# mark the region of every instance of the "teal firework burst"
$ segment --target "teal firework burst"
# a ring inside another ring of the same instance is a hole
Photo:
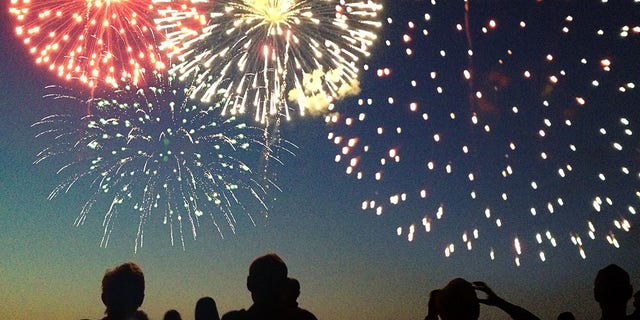
[[[234,233],[238,223],[236,212],[245,212],[251,223],[255,224],[255,212],[266,213],[268,205],[265,201],[268,190],[280,190],[268,178],[260,164],[265,156],[274,158],[270,150],[275,144],[267,146],[261,141],[265,131],[238,121],[233,117],[221,117],[218,109],[224,100],[205,107],[192,103],[188,98],[190,89],[175,87],[171,78],[167,79],[156,76],[156,86],[145,88],[130,86],[85,100],[70,94],[57,93],[46,96],[55,99],[62,99],[86,105],[88,112],[82,115],[72,114],[56,114],[47,116],[33,125],[39,130],[38,138],[48,140],[49,144],[37,155],[36,164],[59,157],[63,161],[58,173],[67,177],[49,195],[50,199],[86,184],[90,195],[75,222],[76,226],[83,224],[96,204],[106,202],[101,245],[107,247],[117,216],[135,216],[138,224],[135,242],[135,251],[143,245],[145,224],[157,221],[169,226],[172,245],[176,235],[184,249],[184,235],[190,233],[195,240],[200,225],[205,221],[211,221],[221,236],[225,233],[225,225]]]

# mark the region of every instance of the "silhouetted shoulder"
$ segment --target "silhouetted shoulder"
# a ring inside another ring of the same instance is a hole
[[[228,312],[222,316],[221,320],[247,320],[249,319],[249,315],[247,311],[244,309],[240,309],[242,310],[237,310]]]
[[[299,308],[297,313],[295,317],[295,320],[317,320],[317,319],[314,314],[307,310]]]

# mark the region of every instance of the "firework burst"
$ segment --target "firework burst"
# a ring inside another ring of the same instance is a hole
[[[47,0],[41,1],[19,0],[11,0],[10,12],[16,19],[16,33],[28,47],[37,64],[45,66],[60,77],[67,80],[77,79],[89,87],[94,88],[103,82],[114,87],[122,80],[136,84],[140,81],[146,70],[159,70],[165,67],[156,45],[157,36],[152,18],[154,7],[151,0],[142,1],[122,0]]]
[[[175,88],[170,82],[158,80],[159,85],[143,89],[133,86],[125,86],[117,91],[82,102],[73,96],[56,93],[50,96],[57,99],[70,99],[90,106],[91,114],[82,116],[56,114],[46,117],[33,125],[41,131],[38,137],[53,142],[38,154],[37,163],[55,158],[67,159],[71,157],[72,161],[63,164],[58,172],[69,177],[51,192],[50,199],[67,192],[75,185],[88,185],[91,193],[76,221],[76,225],[83,225],[91,210],[101,198],[111,199],[103,221],[104,232],[101,245],[107,246],[117,215],[132,215],[138,216],[138,224],[135,249],[143,245],[145,225],[161,215],[163,224],[169,224],[172,244],[177,233],[184,248],[184,228],[195,238],[201,221],[211,220],[222,237],[225,223],[234,233],[237,221],[233,211],[246,209],[249,202],[255,211],[266,212],[267,205],[264,201],[267,189],[274,187],[258,167],[264,153],[264,144],[260,142],[264,131],[239,122],[233,117],[221,118],[219,113],[220,103],[204,108],[188,102],[188,90]],[[247,213],[251,223],[255,223],[253,214]],[[278,148],[272,143],[271,148]]]
[[[193,96],[208,102],[221,89],[225,89],[227,102],[222,109],[223,114],[242,114],[249,108],[254,110],[255,121],[264,122],[267,117],[277,114],[283,114],[290,120],[288,101],[298,103],[300,115],[317,110],[323,110],[333,100],[359,92],[358,71],[360,66],[359,59],[368,55],[380,24],[377,17],[381,6],[371,1],[299,0],[224,0],[207,3],[206,15],[182,7],[161,11],[163,18],[155,19],[160,29],[167,33],[167,39],[159,46],[178,62],[168,70],[183,77],[198,74]]]
[[[589,250],[597,246],[617,247],[630,238],[640,205],[640,168],[637,133],[640,128],[636,111],[638,73],[634,71],[640,31],[637,22],[606,18],[592,19],[591,12],[600,12],[602,17],[616,17],[638,2],[616,5],[590,2],[588,7],[546,2],[502,4],[499,10],[480,2],[456,1],[443,5],[434,3],[415,5],[412,10],[400,9],[387,20],[392,29],[380,55],[396,57],[386,61],[372,61],[360,77],[379,83],[371,90],[363,89],[364,94],[350,107],[346,107],[326,118],[331,131],[328,137],[339,148],[335,159],[369,196],[361,200],[361,209],[388,220],[395,232],[409,241],[420,241],[447,256],[472,251],[490,259],[511,258],[518,266],[527,256],[544,261],[558,257],[558,251],[569,249],[586,260]]]

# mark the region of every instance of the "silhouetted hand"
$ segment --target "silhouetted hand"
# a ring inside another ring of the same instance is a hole
[[[503,299],[496,294],[486,283],[478,281],[479,282],[473,282],[474,287],[476,290],[484,292],[487,296],[487,298],[478,299],[479,302],[490,306],[495,306],[499,308],[508,314],[512,319],[517,320],[540,320],[537,316],[525,309],[519,306],[513,304]]]
[[[487,305],[494,306],[498,305],[501,301],[502,299],[498,297],[492,289],[485,283],[480,281],[475,281],[477,282],[473,282],[474,287],[476,290],[484,292],[487,296],[487,298],[478,299],[479,302]]]

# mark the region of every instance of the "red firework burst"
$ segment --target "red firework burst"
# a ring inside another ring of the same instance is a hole
[[[16,19],[16,33],[28,47],[31,54],[35,56],[36,63],[45,66],[60,77],[68,80],[75,79],[94,89],[100,82],[116,87],[121,80],[138,84],[147,69],[163,69],[165,65],[156,45],[160,33],[156,34],[152,14],[155,10],[151,0],[43,0],[39,1],[25,0],[11,0],[10,12]]]

